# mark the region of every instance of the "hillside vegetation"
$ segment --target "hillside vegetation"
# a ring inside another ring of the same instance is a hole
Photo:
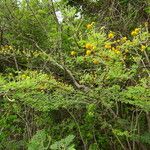
[[[58,1],[48,0],[1,0],[0,3],[0,150],[149,150],[150,144],[150,31],[150,0],[92,0],[62,0]]]

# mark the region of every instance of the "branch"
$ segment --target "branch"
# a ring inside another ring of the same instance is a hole
[[[76,87],[78,89],[82,90],[86,92],[89,90],[89,87],[88,87],[84,85],[80,85],[77,81],[73,75],[71,71],[64,66],[63,66],[55,61],[51,59],[51,60],[48,61],[46,66],[47,66],[49,70],[57,74],[59,73],[61,76],[62,74],[64,79],[69,79],[75,88]]]

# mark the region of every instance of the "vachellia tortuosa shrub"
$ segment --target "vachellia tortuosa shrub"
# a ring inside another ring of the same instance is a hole
[[[143,23],[134,29],[131,24],[127,25],[128,31],[121,29],[117,30],[120,26],[113,26],[109,31],[107,25],[102,26],[98,22],[88,21],[86,16],[82,13],[79,18],[75,17],[77,10],[68,5],[64,2],[43,1],[34,0],[30,1],[23,1],[20,5],[10,0],[9,2],[1,1],[0,6],[4,10],[0,12],[1,19],[0,74],[0,149],[5,150],[17,150],[21,149],[36,150],[120,150],[148,150],[150,146],[150,39],[149,26],[148,22]],[[123,9],[127,5],[127,1],[112,1]],[[62,22],[58,22],[56,13],[60,9],[63,15]],[[145,3],[145,1],[138,1],[137,5]],[[100,1],[96,4],[93,0],[92,5],[99,5]],[[131,2],[131,9],[136,2]],[[86,6],[85,14],[89,10]],[[107,3],[102,1],[102,5]],[[103,16],[106,20],[108,16]],[[130,13],[122,16],[130,15]],[[139,13],[135,17],[135,21]],[[110,9],[115,7],[108,7]],[[20,18],[19,20],[15,16]]]
[[[116,33],[111,31],[106,35],[104,27],[96,31],[93,23],[86,25],[86,32],[79,42],[80,48],[73,49],[66,54],[67,64],[73,72],[73,74],[79,79],[79,84],[86,85],[88,89],[74,89],[74,82],[65,79],[62,74],[64,68],[51,58],[49,54],[41,51],[17,50],[11,46],[5,46],[1,47],[0,57],[2,61],[1,66],[5,71],[0,77],[0,82],[2,114],[1,121],[2,131],[1,138],[2,148],[11,146],[19,140],[18,149],[27,139],[31,138],[35,131],[44,128],[44,133],[35,136],[44,136],[47,140],[43,141],[48,149],[47,144],[50,145],[56,141],[60,140],[59,134],[60,130],[64,136],[75,134],[75,147],[88,147],[91,149],[99,147],[105,149],[109,148],[111,144],[116,144],[109,141],[111,138],[115,142],[119,142],[118,148],[125,149],[132,146],[137,147],[136,141],[146,145],[149,145],[148,135],[145,131],[149,130],[149,122],[148,114],[150,109],[149,68],[149,34],[147,28],[147,23],[141,27],[134,29],[128,37],[118,37]],[[14,140],[6,144],[7,138]],[[7,132],[10,127],[14,127],[11,132]],[[11,63],[12,68],[6,68]],[[93,137],[96,137],[96,144]],[[60,144],[56,142],[56,147]],[[25,124],[28,119],[29,122]],[[30,149],[32,144],[29,145]],[[66,83],[62,82],[66,80]]]

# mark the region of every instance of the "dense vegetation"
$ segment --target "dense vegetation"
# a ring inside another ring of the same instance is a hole
[[[0,3],[0,150],[101,150],[148,150],[150,146],[150,39],[149,26],[150,4],[149,0],[90,0],[62,0],[58,1],[48,0],[1,0]]]

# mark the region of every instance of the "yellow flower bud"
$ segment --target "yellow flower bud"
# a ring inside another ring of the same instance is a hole
[[[105,43],[105,48],[107,49],[111,49],[111,44],[107,43],[106,45]]]
[[[91,55],[91,50],[87,50],[86,53],[87,56]]]
[[[22,79],[26,79],[28,76],[24,74],[22,74],[21,77]]]
[[[146,47],[145,45],[141,45],[141,51],[143,51],[147,48]]]
[[[74,56],[77,54],[75,51],[71,51],[71,55]]]
[[[93,50],[97,47],[94,46],[92,46],[91,50]]]

